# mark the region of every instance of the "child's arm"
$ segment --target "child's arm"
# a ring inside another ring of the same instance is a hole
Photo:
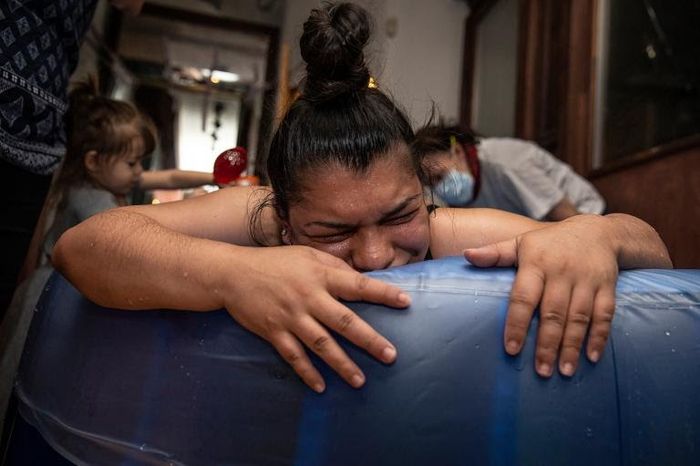
[[[139,188],[144,190],[161,189],[178,189],[191,188],[209,184],[214,184],[213,173],[170,169],[167,170],[143,171],[139,184]]]
[[[618,268],[672,268],[666,247],[652,227],[637,218],[623,214],[575,216],[558,223],[542,223],[507,213],[489,210],[467,209],[456,213],[440,209],[431,226],[437,246],[430,249],[437,256],[456,254],[466,247],[465,257],[477,266],[518,266],[518,271],[513,285],[504,335],[504,344],[508,353],[514,355],[521,350],[534,309],[540,306],[540,326],[538,330],[536,356],[536,370],[541,376],[550,377],[558,354],[560,372],[569,376],[575,372],[580,351],[590,326],[587,349],[588,358],[596,363],[602,354],[609,334],[615,306],[615,290]]]
[[[225,307],[239,323],[269,341],[305,382],[317,392],[325,388],[322,377],[311,363],[304,346],[315,352],[355,388],[364,384],[364,374],[339,346],[328,329],[335,331],[385,363],[395,360],[396,350],[392,345],[337,299],[364,300],[404,308],[410,301],[398,288],[359,274],[341,260],[323,252],[300,246],[261,248],[244,247],[234,243],[252,244],[247,221],[252,207],[268,192],[264,189],[230,188],[181,202],[114,209],[94,216],[66,232],[57,243],[53,257],[54,265],[87,297],[101,305],[134,310],[163,308],[204,311]],[[261,227],[269,232],[271,242],[279,241],[279,234],[274,232],[276,220],[268,208],[263,213]]]

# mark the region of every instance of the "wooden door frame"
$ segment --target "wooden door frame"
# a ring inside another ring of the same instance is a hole
[[[547,141],[543,141],[542,123],[547,106],[547,99],[556,98],[561,102],[556,117],[559,122],[556,134],[547,137],[555,137],[557,149],[555,155],[574,167],[577,172],[587,175],[592,169],[592,150],[594,98],[595,49],[594,45],[597,0],[519,0],[517,75],[515,111],[515,135],[520,138],[534,141],[548,147]],[[464,127],[470,127],[472,122],[473,88],[477,41],[477,27],[499,0],[483,0],[474,4],[465,24],[465,35],[460,122]],[[542,45],[550,40],[565,40],[562,49],[564,53],[562,75],[557,77],[561,89],[556,96],[551,95],[543,82],[543,71],[548,69],[550,57]],[[553,38],[548,35],[550,21],[565,21],[570,25],[564,38]],[[549,15],[548,1],[566,2],[566,6],[560,10],[564,18],[555,18]]]

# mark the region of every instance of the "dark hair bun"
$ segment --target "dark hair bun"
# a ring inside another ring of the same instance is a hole
[[[307,78],[302,96],[307,100],[321,102],[355,91],[367,88],[370,75],[365,62],[363,50],[369,39],[371,30],[370,17],[366,10],[359,6],[351,3],[342,3],[338,4],[327,4],[321,9],[314,9],[304,24],[304,30],[300,42],[301,54],[307,65]]]
[[[88,76],[85,80],[74,83],[70,92],[69,93],[69,102],[71,107],[81,107],[89,104],[90,101],[99,95],[98,85],[96,79],[92,76]]]

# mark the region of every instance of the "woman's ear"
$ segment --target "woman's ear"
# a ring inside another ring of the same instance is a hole
[[[293,240],[290,226],[289,226],[288,222],[284,221],[282,221],[282,227],[280,233],[281,240],[283,244],[287,245],[291,245],[293,244]]]
[[[85,168],[87,172],[91,174],[96,172],[99,170],[99,166],[98,153],[94,150],[89,150],[85,155],[83,159]]]

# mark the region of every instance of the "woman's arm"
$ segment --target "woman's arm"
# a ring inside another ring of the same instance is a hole
[[[393,362],[397,352],[392,345],[337,299],[362,300],[405,308],[411,300],[397,288],[357,273],[341,260],[320,251],[296,246],[261,248],[246,247],[237,244],[252,244],[247,219],[258,198],[265,195],[266,190],[246,188],[229,188],[219,192],[177,203],[114,209],[94,216],[66,232],[57,243],[52,259],[56,267],[86,296],[100,305],[134,310],[163,308],[204,311],[225,307],[239,323],[269,341],[305,382],[316,391],[324,391],[325,383],[304,350],[304,345],[319,355],[352,386],[359,387],[365,380],[362,372],[335,341],[328,329],[334,330],[385,363]],[[263,212],[262,227],[279,242],[278,233],[273,234],[275,220],[268,210]]]
[[[545,227],[547,223],[534,220],[527,217],[514,214],[501,210],[481,208],[437,208],[430,217],[431,239],[430,249],[433,257],[437,258],[462,254],[465,249],[479,247],[512,238],[523,233]]]
[[[170,202],[153,205],[137,205],[124,208],[123,211],[139,213],[155,221],[165,228],[191,236],[215,240],[242,246],[257,246],[256,239],[266,239],[265,246],[281,245],[279,234],[280,227],[279,222],[272,208],[268,207],[257,209],[270,193],[270,189],[263,187],[230,187],[211,193],[175,202]],[[252,236],[251,225],[251,218],[257,215],[255,225],[255,237]]]
[[[144,190],[161,189],[181,189],[197,187],[208,184],[214,184],[213,173],[190,171],[172,169],[165,170],[143,171],[139,184],[139,188]]]
[[[461,247],[466,247],[465,257],[477,266],[518,266],[512,290],[504,334],[506,352],[515,356],[521,349],[535,308],[539,306],[540,315],[535,362],[537,373],[549,378],[559,355],[559,371],[569,377],[576,371],[581,348],[588,332],[587,356],[594,363],[600,359],[609,334],[615,306],[615,290],[618,268],[668,268],[672,266],[666,247],[652,227],[639,219],[625,214],[598,215],[578,215],[557,223],[544,223],[501,212],[475,210],[471,212],[451,213],[452,223],[438,216],[432,227],[437,242],[444,242],[444,249],[431,243],[431,249],[443,255],[454,254]]]

